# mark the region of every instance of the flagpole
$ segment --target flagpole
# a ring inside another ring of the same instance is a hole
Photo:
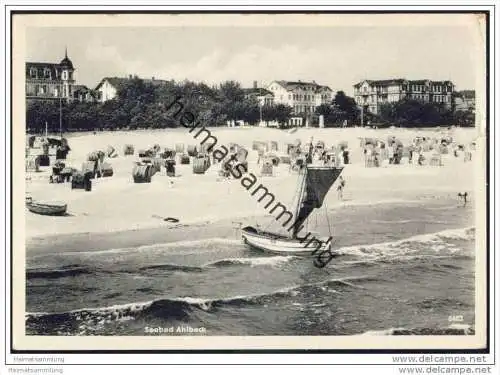
[[[259,126],[263,125],[262,124],[262,105],[263,105],[260,99],[259,100],[259,105],[260,119]],[[260,87],[259,90],[260,97],[262,97],[262,92]],[[264,97],[264,101],[265,103],[265,99]]]
[[[59,123],[59,130],[60,136],[62,139],[62,99],[60,96],[59,116],[60,114]]]

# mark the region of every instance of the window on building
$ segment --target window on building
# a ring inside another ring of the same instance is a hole
[[[292,99],[292,95],[290,93],[288,96],[289,101],[290,100]]]
[[[37,69],[32,67],[31,69],[30,67],[30,77],[32,78],[36,78],[37,76]]]
[[[50,79],[51,77],[51,72],[49,68],[44,68],[44,77]]]

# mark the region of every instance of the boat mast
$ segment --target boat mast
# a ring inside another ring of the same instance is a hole
[[[301,181],[299,193],[297,202],[294,215],[294,224],[298,219],[298,218],[302,202],[302,197],[304,192],[304,188],[306,180],[307,172],[307,164],[305,164],[305,166],[302,181]],[[296,230],[295,225],[294,225],[292,233],[292,238],[295,239],[297,235],[297,231]]]
[[[302,201],[302,197],[304,193],[304,188],[306,184],[306,180],[308,171],[308,166],[307,168],[308,160],[313,157],[312,156],[313,141],[313,137],[311,137],[309,148],[306,155],[304,166],[304,170],[302,182],[300,186],[300,190],[298,198],[297,205],[295,211],[294,223],[297,221],[300,212]],[[292,237],[294,240],[297,236],[297,231],[294,224],[293,231],[292,232]]]

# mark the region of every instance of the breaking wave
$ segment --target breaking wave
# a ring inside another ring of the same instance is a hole
[[[373,260],[396,259],[415,257],[452,256],[456,257],[465,256],[470,257],[471,253],[454,244],[453,241],[473,241],[475,238],[475,227],[464,228],[449,230],[445,230],[440,232],[415,236],[396,241],[366,245],[356,245],[335,249],[335,252],[340,255],[353,255],[361,258],[365,261]]]
[[[170,263],[145,265],[135,269],[112,270],[103,268],[91,267],[87,267],[80,265],[70,265],[54,269],[32,268],[26,270],[26,276],[28,280],[39,279],[53,279],[69,277],[74,277],[82,275],[114,273],[124,272],[129,273],[141,273],[149,271],[160,271],[183,272],[189,273],[194,272],[201,272],[213,268],[219,268],[244,265],[253,266],[263,266],[276,267],[299,257],[292,256],[270,256],[268,257],[238,258],[227,258],[218,260],[199,266],[194,266]]]
[[[468,227],[415,236],[397,241],[373,244],[342,247],[334,250],[337,255],[347,255],[354,256],[356,260],[347,260],[339,262],[331,262],[328,267],[363,266],[371,266],[377,263],[388,263],[436,258],[452,257],[457,258],[470,258],[474,254],[454,242],[471,241],[475,239],[475,227]],[[77,264],[73,264],[53,269],[40,267],[27,269],[26,276],[28,280],[39,279],[53,279],[101,273],[123,272],[132,273],[141,273],[150,271],[191,272],[201,272],[215,268],[220,268],[238,266],[250,266],[279,267],[291,261],[304,258],[296,256],[281,256],[274,256],[226,258],[216,260],[200,265],[191,265],[167,263],[144,265],[134,269],[114,269]],[[215,238],[208,240],[186,241],[163,244],[148,245],[133,249],[134,254],[141,251],[161,251],[167,248],[183,246],[191,247],[196,244],[218,244],[222,243],[231,244],[240,244],[240,241],[220,238]],[[92,256],[105,255],[116,252],[129,251],[129,249],[112,249],[101,252],[89,252]],[[81,257],[82,253],[65,253]],[[454,268],[450,264],[448,268]]]
[[[297,296],[303,293],[308,295],[316,291],[323,292],[327,289],[332,289],[338,292],[346,288],[358,288],[357,283],[372,282],[373,278],[362,276],[358,277],[340,278],[313,283],[288,287],[262,294],[221,298],[199,298],[187,297],[165,298],[144,302],[140,302],[96,308],[86,308],[64,312],[50,313],[32,312],[25,315],[27,331],[45,335],[62,334],[92,334],[92,332],[99,332],[106,324],[139,319],[160,319],[168,321],[180,321],[185,322],[201,319],[197,314],[201,313],[216,314],[220,309],[260,306]]]
[[[276,266],[290,261],[294,259],[299,259],[295,256],[271,256],[267,257],[241,258],[228,258],[219,260],[206,264],[202,267],[221,267],[237,265],[263,266]]]

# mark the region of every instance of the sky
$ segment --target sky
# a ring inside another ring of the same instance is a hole
[[[330,86],[334,91],[342,90],[352,95],[354,84],[365,79],[387,79],[392,78],[450,80],[455,83],[457,89],[475,89],[477,55],[474,51],[475,40],[469,29],[463,26],[434,26],[420,27],[383,26],[372,27],[348,26],[323,27],[242,27],[238,26],[208,27],[192,26],[170,27],[32,27],[26,30],[26,61],[59,62],[64,56],[65,46],[76,70],[75,74],[77,83],[94,88],[103,77],[137,75],[144,78],[204,81],[208,84],[237,79],[245,87],[251,87],[254,80],[262,87],[274,80],[311,81]]]

